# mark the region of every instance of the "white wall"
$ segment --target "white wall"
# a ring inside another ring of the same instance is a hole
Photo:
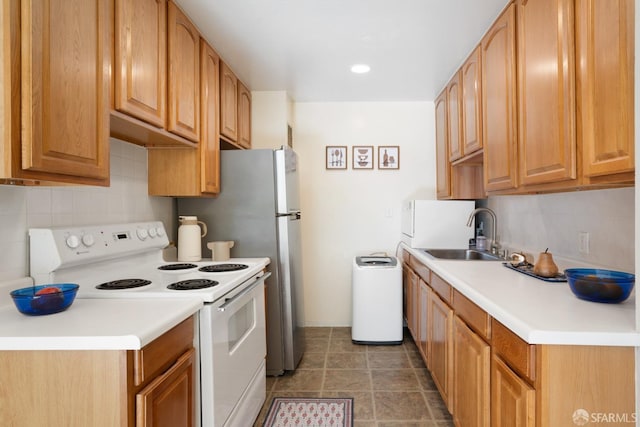
[[[257,92],[252,92],[252,148],[256,149],[265,148],[270,148],[275,149],[287,144],[287,124],[293,126],[291,110],[291,101],[285,91],[259,91]]]
[[[303,268],[305,292],[305,317],[307,326],[351,325],[351,264],[355,256],[383,251],[394,255],[400,236],[400,207],[403,200],[411,198],[435,198],[434,117],[433,103],[295,103],[294,149],[298,152],[301,181],[301,202],[303,213]],[[348,146],[348,159],[351,164],[352,146],[361,145],[379,146],[384,145],[396,145],[400,147],[400,170],[353,170],[350,163],[348,170],[325,170],[325,148],[328,144]]]
[[[0,240],[8,249],[0,258],[0,281],[28,276],[28,227],[69,226],[92,224],[129,222],[149,220],[162,220],[170,236],[175,235],[173,228],[174,215],[173,198],[148,197],[147,192],[147,157],[145,148],[112,139],[110,160],[111,164],[111,184],[108,188],[88,186],[40,187],[0,186]]]

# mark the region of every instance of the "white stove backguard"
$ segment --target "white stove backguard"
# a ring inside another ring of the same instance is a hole
[[[73,227],[39,228],[29,229],[30,247],[30,274],[38,284],[51,281],[53,272],[72,268],[81,271],[91,268],[90,264],[107,260],[124,259],[130,259],[139,256],[146,258],[155,258],[157,263],[162,260],[162,249],[168,245],[168,239],[162,222],[157,221],[132,223]]]
[[[262,275],[264,267],[271,261],[267,258],[236,258],[223,262],[210,260],[191,263],[197,266],[189,270],[167,271],[157,270],[160,265],[171,264],[162,259],[162,250],[169,243],[162,222],[137,223],[61,228],[34,228],[29,230],[30,242],[31,275],[36,283],[77,283],[80,287],[76,298],[151,298],[156,297],[169,298],[196,297],[205,302],[212,302],[249,280]],[[141,279],[151,281],[150,285],[132,289],[100,290],[96,286],[106,282],[124,279]],[[166,289],[169,284],[188,279],[210,279],[219,283],[214,287],[190,290],[176,290]],[[245,270],[214,273],[208,273],[197,271],[203,265],[238,263],[249,265]]]

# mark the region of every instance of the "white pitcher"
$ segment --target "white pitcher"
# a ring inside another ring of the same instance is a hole
[[[196,216],[180,216],[179,219],[180,225],[178,229],[178,261],[185,262],[193,262],[201,260],[201,238],[207,235],[207,226],[202,221],[198,221]]]
[[[234,245],[234,241],[216,241],[214,242],[208,242],[207,246],[212,252],[212,261],[227,261],[230,257],[230,250]]]

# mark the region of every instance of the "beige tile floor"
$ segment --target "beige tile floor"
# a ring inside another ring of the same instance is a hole
[[[254,426],[261,426],[273,397],[354,397],[354,427],[435,427],[454,426],[450,416],[410,336],[406,333],[403,345],[385,346],[354,345],[351,341],[351,328],[327,328],[305,328],[307,344],[305,353],[297,370],[279,377],[267,377],[267,399]]]

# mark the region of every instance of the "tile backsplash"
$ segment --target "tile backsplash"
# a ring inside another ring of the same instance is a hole
[[[147,193],[147,157],[145,148],[111,139],[111,186],[106,188],[77,186],[69,187],[38,187],[0,186],[0,241],[4,246],[0,260],[0,281],[26,276],[28,272],[28,228],[157,220],[163,221],[169,236],[175,236],[175,215],[174,198],[150,197]],[[500,243],[511,251],[524,250],[536,255],[547,248],[556,255],[606,267],[628,271],[635,271],[634,234],[634,188],[624,188],[538,195],[508,196],[492,197],[481,203],[495,210],[498,218],[498,234]],[[589,254],[579,252],[579,233],[589,233]]]
[[[74,186],[58,187],[40,187],[0,186],[0,241],[5,246],[0,259],[0,281],[28,275],[28,227],[71,226],[91,224],[128,222],[151,220],[162,220],[170,236],[174,234],[172,229],[175,216],[173,198],[151,197],[147,195],[147,153],[145,148],[111,139],[111,187]]]
[[[499,242],[511,251],[524,250],[536,256],[547,248],[555,255],[605,267],[635,272],[635,188],[631,188],[583,191],[537,195],[501,196],[488,198],[487,205],[496,212],[498,220],[498,232]],[[589,233],[588,254],[580,250],[580,233]]]

